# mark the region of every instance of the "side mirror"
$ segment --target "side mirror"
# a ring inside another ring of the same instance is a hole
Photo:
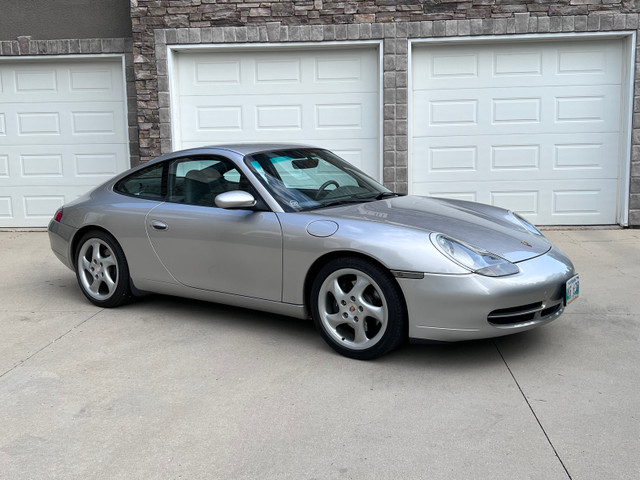
[[[235,190],[222,193],[215,197],[215,203],[217,207],[225,209],[250,208],[256,205],[256,200],[250,193],[239,190]]]

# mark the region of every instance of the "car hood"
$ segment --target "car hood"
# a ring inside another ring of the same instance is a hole
[[[551,243],[544,237],[530,232],[508,211],[500,208],[477,203],[417,196],[404,196],[377,201],[334,207],[316,211],[315,213],[330,217],[340,224],[344,220],[372,221],[389,225],[423,230],[427,233],[435,232],[445,234],[459,240],[499,255],[512,262],[520,262],[543,254],[551,248]]]

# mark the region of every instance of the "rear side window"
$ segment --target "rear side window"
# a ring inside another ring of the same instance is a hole
[[[166,190],[166,183],[163,176],[164,164],[152,166],[136,172],[121,180],[115,185],[114,190],[119,193],[145,199],[163,201]]]

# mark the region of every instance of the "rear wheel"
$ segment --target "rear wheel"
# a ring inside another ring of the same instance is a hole
[[[128,265],[121,247],[112,235],[101,231],[90,231],[81,238],[76,255],[76,276],[81,289],[85,296],[94,304],[101,307],[116,307],[126,302],[131,296]]]
[[[387,270],[371,262],[358,258],[340,258],[331,261],[321,269],[312,286],[311,299],[311,308],[314,321],[325,341],[338,352],[348,357],[359,359],[372,359],[385,354],[398,347],[405,337],[407,319],[406,310],[401,292],[395,280]]]

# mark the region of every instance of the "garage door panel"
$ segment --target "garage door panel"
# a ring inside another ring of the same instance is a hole
[[[0,134],[0,146],[13,145],[89,143],[94,141],[105,142],[125,143],[127,137],[126,124],[121,120],[126,117],[123,103],[94,102],[90,104],[84,103],[9,104],[1,107],[5,134]]]
[[[102,106],[96,105],[93,109],[83,108],[77,108],[70,112],[71,122],[71,134],[80,141],[84,140],[88,141],[95,140],[99,137],[110,137],[109,140],[114,141],[123,141],[125,137],[125,124],[116,120],[124,117],[124,110],[122,106]]]
[[[98,182],[105,181],[120,172],[119,163],[119,159],[126,157],[126,146],[122,145],[119,149],[111,148],[88,148],[83,151],[78,149],[74,152],[72,166],[75,172],[76,177],[84,180],[89,178]]]
[[[492,45],[487,48],[472,46],[447,47],[446,51],[438,47],[423,47],[414,50],[414,89],[417,91],[425,89],[462,89],[471,87],[478,88],[494,88],[511,87],[515,84],[530,87],[537,87],[542,84],[552,86],[570,86],[584,84],[617,84],[622,66],[622,50],[613,42],[565,42],[555,45],[550,43],[509,45]]]
[[[471,135],[564,132],[617,132],[619,127],[619,102],[621,90],[619,86],[581,87],[574,87],[570,91],[565,88],[551,87],[540,87],[534,91],[528,88],[510,88],[507,95],[505,90],[491,89],[442,90],[430,92],[414,92],[414,114],[415,130],[418,136],[423,132],[430,136],[441,135]]]
[[[413,193],[430,193],[506,206],[531,216],[533,221],[545,224],[616,223],[619,186],[622,71],[622,42],[618,40],[587,41],[443,46],[417,46],[413,52],[412,147],[411,172]]]
[[[7,186],[18,183],[25,187],[36,185],[49,185],[53,186],[98,184],[110,178],[122,170],[122,159],[127,157],[127,145],[100,144],[86,145],[66,145],[62,146],[36,145],[25,147],[14,146],[6,148],[0,156],[0,187]]]
[[[69,91],[72,100],[76,101],[80,98],[95,99],[96,95],[104,95],[114,101],[123,101],[125,93],[123,86],[123,80],[121,66],[114,64],[112,65],[102,64],[98,67],[90,64],[86,65],[78,64],[72,66],[69,70]]]
[[[61,116],[60,112],[56,109],[50,109],[46,106],[32,105],[27,105],[20,109],[20,104],[13,104],[2,107],[5,120],[6,131],[6,135],[0,138],[0,145],[9,145],[21,142],[30,143],[33,141],[37,141],[37,137],[45,137],[43,141],[48,142],[53,137],[62,135]]]
[[[300,132],[309,129],[314,130],[319,137],[356,138],[369,135],[377,130],[377,116],[376,103],[370,94],[353,94],[349,96],[349,102],[345,103],[343,95],[330,93],[319,98],[308,95],[282,95],[274,102],[268,102],[266,98],[258,104],[254,104],[244,96],[226,96],[217,104],[192,96],[181,98],[181,112],[184,142],[209,141],[212,134],[224,132],[226,141],[273,139],[274,130],[283,134]]]
[[[379,56],[376,48],[325,48],[298,50],[245,50],[201,52],[178,52],[174,78],[177,96],[172,103],[177,131],[174,148],[194,147],[226,142],[272,142],[276,141],[304,143],[341,151],[346,158],[376,178],[380,177],[379,137],[380,131]]]
[[[619,80],[619,73],[623,67],[622,50],[619,42],[615,41],[604,42],[593,41],[589,42],[570,42],[557,48],[553,56],[555,70],[550,71],[557,74],[558,81],[565,81],[567,85],[586,83],[593,84],[617,84]],[[584,80],[585,76],[589,76],[589,80]]]
[[[86,185],[84,189],[79,189],[75,186],[58,186],[53,192],[50,186],[31,186],[27,194],[22,187],[3,187],[0,196],[0,228],[22,226],[46,226],[56,210],[64,204],[77,198],[83,193],[91,189],[93,185]]]
[[[282,94],[285,87],[287,93],[302,94],[309,92],[309,85],[313,85],[314,93],[333,93],[337,91],[347,93],[378,92],[378,77],[369,73],[377,71],[377,59],[376,55],[362,56],[362,49],[345,49],[322,53],[309,54],[298,51],[281,51],[275,54],[263,52],[191,53],[179,55],[178,89],[181,94],[210,95],[213,88],[218,95],[244,95]]]
[[[5,227],[14,227],[17,225],[46,225],[52,216],[51,208],[56,209],[61,206],[67,201],[64,195],[56,194],[52,194],[49,188],[43,186],[40,193],[36,192],[24,194],[17,189],[13,188],[4,189],[0,197],[0,228]]]
[[[73,102],[94,101],[101,96],[116,101],[124,101],[124,94],[121,63],[117,61],[103,62],[96,62],[86,58],[83,62],[76,61],[66,62],[60,64],[41,62],[24,62],[9,69],[4,69],[0,78],[0,102],[5,103],[64,102]]]
[[[616,215],[616,206],[606,200],[617,191],[617,180],[576,180],[570,183],[554,180],[540,181],[532,190],[530,182],[522,181],[501,182],[498,186],[492,184],[484,185],[477,182],[438,183],[416,184],[416,194],[481,202],[517,211],[530,221],[540,225],[555,224],[563,225],[602,224],[610,223],[609,217]]]
[[[550,177],[571,180],[575,178],[617,178],[618,150],[618,134],[595,134],[583,137],[581,142],[577,138],[569,139],[564,135],[546,135],[514,135],[507,138],[497,135],[481,136],[418,138],[414,141],[413,179],[417,182],[426,181],[448,181],[452,182],[480,178],[489,178],[495,181],[514,179],[542,180]]]
[[[129,168],[127,120],[124,98],[124,83],[121,58],[95,59],[84,58],[80,60],[55,59],[2,62],[0,66],[1,89],[0,95],[0,223],[4,226],[46,226],[53,213],[62,203],[72,200],[116,174]]]

